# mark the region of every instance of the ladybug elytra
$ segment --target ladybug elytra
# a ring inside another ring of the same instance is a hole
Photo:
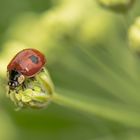
[[[21,51],[17,54],[16,55],[11,61],[8,65],[7,67],[7,71],[9,75],[9,79],[8,84],[10,89],[14,89],[20,85],[24,82],[26,78],[34,77],[37,73],[41,71],[46,62],[45,56],[39,51],[35,49],[25,49]]]

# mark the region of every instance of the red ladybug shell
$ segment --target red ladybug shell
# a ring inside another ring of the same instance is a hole
[[[7,67],[7,70],[10,72],[12,70],[18,71],[19,72],[25,76],[30,77],[34,76],[34,75],[40,71],[45,64],[46,62],[45,56],[42,53],[35,49],[25,49],[21,51],[17,54],[16,55],[11,61]]]

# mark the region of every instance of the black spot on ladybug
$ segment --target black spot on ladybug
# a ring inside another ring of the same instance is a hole
[[[39,58],[33,55],[32,55],[29,57],[33,63],[38,64],[39,60],[37,59]]]

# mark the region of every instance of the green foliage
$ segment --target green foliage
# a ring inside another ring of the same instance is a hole
[[[130,9],[135,1],[136,0],[97,0],[99,3],[100,4],[105,7],[117,12],[122,12],[123,13],[129,11],[127,10],[131,10]]]
[[[140,112],[139,108],[140,104],[139,84],[140,78],[139,70],[140,72],[139,57],[132,52],[129,45],[129,41],[133,47],[134,43],[127,39],[132,39],[131,37],[127,38],[126,26],[130,33],[132,29],[128,27],[134,19],[139,13],[139,4],[138,0],[127,17],[126,21],[122,15],[117,15],[108,10],[106,11],[93,0],[61,0],[57,2],[53,1],[48,1],[42,0],[37,2],[29,1],[5,0],[5,7],[0,14],[1,47],[0,58],[0,67],[1,87],[1,93],[0,97],[1,103],[1,108],[0,112],[2,117],[0,117],[1,126],[0,139],[11,140],[11,139],[30,140],[44,140],[48,139],[55,140],[71,139],[75,140],[79,139],[84,140],[90,139],[101,140],[140,140]],[[47,60],[47,64],[46,66],[51,76],[55,86],[55,92],[52,103],[45,109],[39,110],[24,109],[17,112],[13,110],[14,106],[6,96],[6,89],[5,89],[7,81],[6,72],[6,67],[10,59],[20,50],[31,47],[38,49],[46,54]],[[4,7],[4,2],[0,1],[0,6]]]
[[[129,40],[130,46],[133,51],[138,53],[139,55],[140,49],[140,19],[138,16],[135,22],[131,27],[129,30]]]
[[[8,89],[8,94],[7,94],[9,97],[14,103],[17,107],[17,109],[28,108],[43,108],[47,106],[51,99],[51,97],[54,91],[52,82],[51,81],[50,77],[48,73],[44,68],[43,71],[42,71],[35,76],[34,79],[29,79],[31,78],[25,79],[24,84],[24,85],[26,88],[23,87],[23,85],[18,86],[15,90]]]

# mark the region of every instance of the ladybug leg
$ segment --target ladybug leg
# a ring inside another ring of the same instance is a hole
[[[10,88],[8,91],[8,94],[10,94]]]
[[[30,83],[32,80],[32,82],[36,81],[36,78],[34,77],[30,77],[30,81],[31,79]],[[34,91],[34,90],[33,86],[31,89]]]
[[[15,90],[16,94],[18,94],[18,90]]]
[[[40,71],[40,72],[44,72],[45,70],[43,67]]]
[[[37,79],[35,77],[31,77],[30,80],[35,81]]]
[[[23,90],[26,89],[26,86],[24,82],[22,84],[22,88]]]

